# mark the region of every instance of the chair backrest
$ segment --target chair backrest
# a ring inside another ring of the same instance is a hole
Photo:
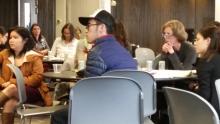
[[[89,78],[78,81],[76,85],[71,89],[70,93],[69,120],[69,124],[141,124],[143,121],[143,113],[140,111],[143,109],[142,107],[143,98],[140,86],[133,80],[126,78],[112,77],[108,77],[104,76],[102,77],[97,77]]]
[[[146,67],[146,61],[148,60],[152,60],[152,62],[155,58],[155,54],[153,50],[149,48],[142,48],[140,47],[136,49],[135,52],[135,57],[137,60],[139,66],[140,64],[140,67]]]
[[[219,105],[220,107],[220,79],[218,79],[215,81],[215,85],[218,97]]]
[[[170,124],[219,124],[219,118],[216,111],[215,110],[210,103],[200,96],[192,92],[180,89],[168,87],[164,87],[165,94],[168,105],[168,111],[170,122]]]
[[[17,85],[18,91],[19,101],[18,105],[20,105],[24,103],[25,101],[26,103],[27,95],[26,97],[26,92],[25,88],[23,75],[19,68],[12,64],[7,64],[7,65],[11,70],[14,74],[16,78]]]
[[[113,70],[115,71],[110,71],[103,74],[103,76],[117,76],[130,78],[134,80],[141,86],[143,94],[144,94],[144,115],[145,117],[153,114],[156,112],[156,83],[153,77],[149,73],[141,71],[133,70]]]

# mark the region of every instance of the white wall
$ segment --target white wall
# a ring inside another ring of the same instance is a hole
[[[215,0],[215,21],[220,21],[220,0]],[[218,6],[218,7],[217,8],[217,6]]]
[[[61,22],[60,24],[56,23],[56,36],[60,36],[60,34],[62,27],[65,23],[70,22],[76,27],[80,27],[84,33],[84,31],[85,27],[80,24],[78,20],[78,17],[83,16],[87,16],[91,15],[94,11],[100,8],[105,9],[110,12],[111,7],[110,6],[111,0],[56,0],[56,22],[58,22],[58,20],[62,20],[59,22]]]
[[[91,0],[93,1],[89,0],[69,0],[70,2],[69,6],[70,4],[69,10],[70,10],[68,14],[68,19],[69,19],[68,21],[72,23],[73,23],[74,26],[78,26],[82,29],[85,29],[85,27],[80,24],[78,20],[78,17],[83,16],[88,16],[92,14],[95,10],[99,8],[99,0]]]
[[[65,25],[66,21],[66,0],[56,0],[56,37],[61,36],[61,30],[64,25]]]

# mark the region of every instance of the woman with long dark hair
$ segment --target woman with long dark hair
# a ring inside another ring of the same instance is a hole
[[[199,31],[196,36],[195,44],[196,52],[199,56],[199,58],[196,66],[197,68],[198,82],[199,86],[197,87],[198,91],[198,94],[205,98],[205,99],[211,103],[218,113],[220,115],[218,98],[215,86],[215,80],[220,78],[220,64],[219,66],[220,60],[220,28],[214,25],[212,26],[205,27],[200,30]]]
[[[39,24],[36,23],[32,24],[32,25],[30,30],[33,38],[35,42],[35,45],[34,50],[42,54],[43,55],[49,54],[48,53],[49,49],[50,49],[45,37],[42,35],[42,32],[40,27]]]
[[[34,48],[35,44],[35,43],[30,33],[26,28],[20,27],[16,27],[14,28],[13,28],[9,31],[8,42],[7,41],[8,48],[0,52],[0,63],[2,66],[2,74],[0,78],[0,90],[1,88],[0,97],[0,107],[3,107],[2,120],[2,124],[13,124],[14,120],[14,113],[18,100],[16,82],[16,80],[13,74],[10,70],[7,64],[13,64],[19,68],[23,74],[26,89],[27,99],[27,103],[35,104],[36,103],[43,103],[40,105],[47,105],[47,106],[52,104],[51,98],[48,93],[48,89],[46,84],[42,82],[43,76],[42,78],[43,68],[42,59],[42,55],[32,50]]]

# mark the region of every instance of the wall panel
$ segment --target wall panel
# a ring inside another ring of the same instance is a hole
[[[0,25],[5,27],[7,31],[10,27],[12,27],[18,25],[18,1],[16,0],[0,0]]]
[[[51,47],[55,38],[55,32],[56,34],[55,26],[56,28],[55,23],[55,12],[56,12],[55,10],[56,4],[55,0],[38,0],[38,22],[40,25],[42,29],[43,34],[46,38],[49,45]]]
[[[210,21],[214,20],[214,0],[117,0],[117,6],[112,8],[113,15],[119,20],[123,22],[125,26],[128,38],[131,43],[139,44],[141,46],[150,48],[157,52],[159,52],[161,48],[162,41],[161,34],[161,26],[167,21],[173,19],[177,19],[183,22],[186,28],[192,28],[196,30],[196,31],[200,28],[206,23]]]

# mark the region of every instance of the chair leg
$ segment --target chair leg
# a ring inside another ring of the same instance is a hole
[[[25,124],[25,120],[24,116],[21,116],[20,120],[20,124]]]

